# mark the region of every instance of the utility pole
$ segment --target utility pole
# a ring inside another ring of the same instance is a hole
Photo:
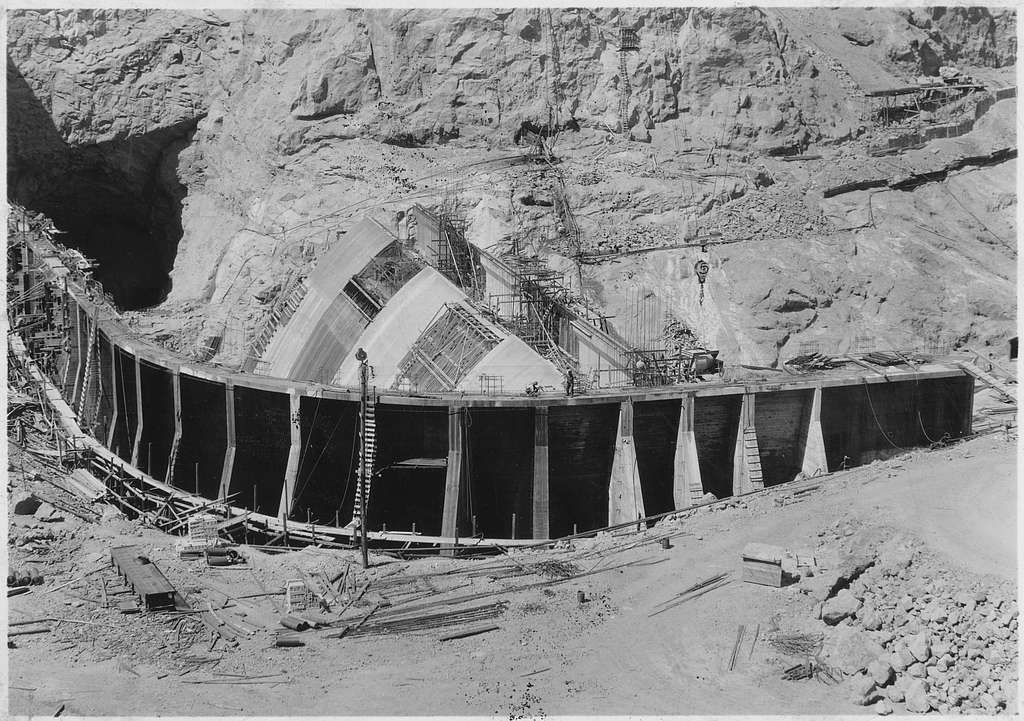
[[[360,438],[361,448],[358,478],[359,482],[360,523],[360,541],[363,570],[368,568],[366,510],[366,500],[365,493],[367,477],[367,454],[366,421],[368,406],[368,371],[367,354],[361,346],[357,351],[355,356],[360,364]]]

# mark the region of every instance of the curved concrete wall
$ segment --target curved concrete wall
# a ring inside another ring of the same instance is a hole
[[[465,538],[473,532],[499,538],[545,538],[607,526],[610,521],[686,507],[708,492],[722,496],[789,480],[798,467],[855,465],[905,448],[970,433],[974,380],[958,367],[929,364],[915,370],[888,368],[884,375],[864,371],[807,376],[782,383],[749,385],[714,383],[591,394],[570,398],[558,393],[529,398],[514,387],[499,395],[456,393],[416,395],[385,389],[376,393],[378,451],[369,502],[370,529],[407,530]],[[51,373],[68,397],[82,389],[91,336],[100,344],[95,382],[104,392],[86,393],[77,414],[84,419],[110,414],[109,431],[99,441],[127,461],[165,476],[176,487],[199,491],[210,499],[236,493],[232,504],[273,516],[343,525],[352,517],[359,389],[246,374],[189,362],[131,334],[122,322],[96,306],[74,281],[66,296],[69,340],[67,352]],[[45,246],[38,252],[57,291],[61,276]]]
[[[457,303],[466,299],[465,294],[435,269],[426,267],[401,287],[352,345],[364,348],[374,369],[376,385],[389,388],[395,383],[399,363],[420,335],[447,303]],[[359,381],[359,364],[352,352],[345,356],[333,381],[336,385],[357,385]]]
[[[267,375],[327,382],[335,376],[342,359],[348,355],[361,331],[369,322],[342,291],[347,283],[396,238],[382,226],[368,217],[349,230],[318,263],[308,282],[309,288],[298,309],[286,325],[280,328],[268,345],[262,359]]]

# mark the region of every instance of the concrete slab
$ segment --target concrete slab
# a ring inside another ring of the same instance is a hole
[[[508,336],[484,356],[470,371],[458,386],[458,390],[474,393],[480,393],[480,375],[502,376],[502,387],[506,393],[519,393],[535,380],[542,386],[553,386],[560,389],[563,384],[563,375],[552,363],[541,356],[522,340],[513,336]]]

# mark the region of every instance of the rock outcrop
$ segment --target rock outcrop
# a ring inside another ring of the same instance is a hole
[[[998,68],[1015,62],[1014,13],[976,9],[787,10],[742,8],[518,9],[267,11],[22,10],[11,13],[8,28],[9,192],[14,200],[51,215],[72,243],[100,262],[99,278],[126,309],[161,305],[160,313],[141,316],[139,323],[183,350],[200,337],[221,336],[221,360],[236,361],[285,273],[308,266],[309,257],[369,210],[388,223],[410,201],[430,203],[459,188],[470,213],[472,239],[484,246],[500,245],[514,229],[531,236],[534,250],[573,271],[588,294],[621,317],[632,282],[658,289],[675,317],[736,361],[771,364],[805,338],[843,343],[856,325],[997,341],[1012,332],[1014,281],[1000,239],[1012,228],[1014,199],[995,207],[988,186],[1001,186],[1012,167],[976,173],[956,194],[988,205],[981,213],[952,208],[938,190],[822,203],[815,176],[840,165],[845,175],[865,171],[865,143],[875,133],[860,96],[869,84],[901,84],[950,62]],[[567,199],[580,221],[585,253],[643,244],[663,245],[714,231],[732,239],[744,231],[755,239],[714,249],[706,303],[699,305],[690,273],[694,252],[683,250],[575,271],[551,208],[515,202],[537,189],[533,175],[479,161],[525,152],[514,143],[528,131],[562,131],[554,150],[563,161]],[[779,149],[832,153],[817,167],[771,160]],[[619,54],[619,25],[638,31],[639,48]],[[982,126],[963,151],[985,146],[994,129]],[[955,250],[935,233],[962,239]],[[865,212],[884,222],[866,225]]]

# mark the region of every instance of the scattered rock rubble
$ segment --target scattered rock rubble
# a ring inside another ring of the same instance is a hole
[[[915,714],[926,712],[996,714],[1016,707],[1018,607],[1010,583],[970,577],[966,572],[951,570],[929,554],[918,541],[897,536],[877,546],[874,551],[843,554],[829,571],[802,580],[800,590],[817,602],[817,616],[825,627],[820,661],[849,677],[846,683],[849,699],[884,715],[902,708]]]
[[[816,212],[801,199],[788,194],[764,192],[746,195],[725,205],[701,224],[707,226],[708,232],[720,232],[724,239],[741,237],[792,238],[819,237],[835,233],[835,226],[820,210]]]

